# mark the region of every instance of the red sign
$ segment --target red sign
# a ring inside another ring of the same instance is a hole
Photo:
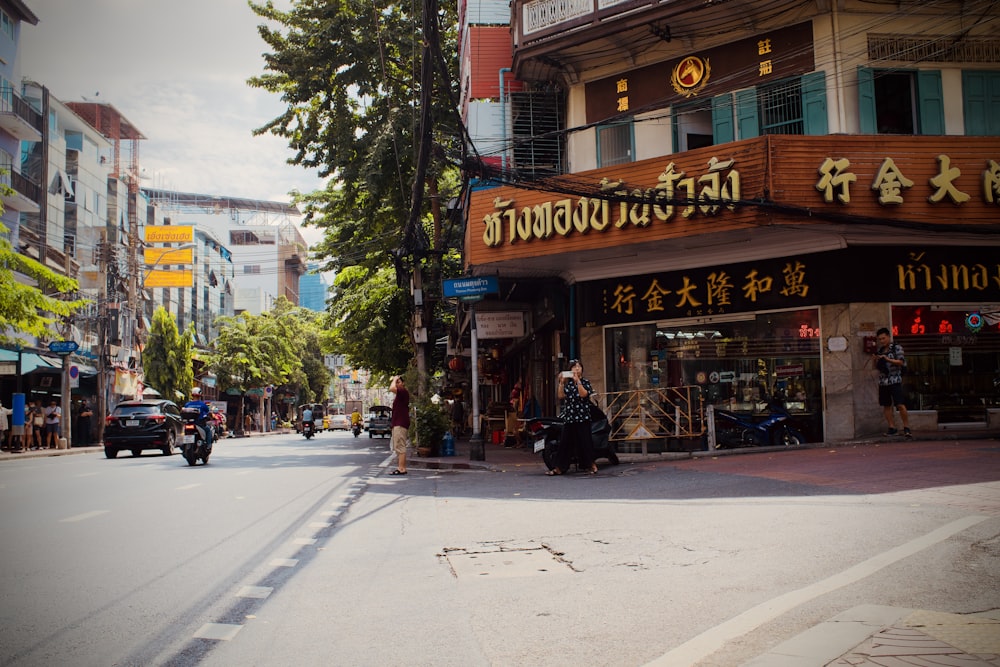
[[[778,378],[785,378],[796,377],[804,375],[804,365],[800,364],[777,366],[775,370],[776,376]]]

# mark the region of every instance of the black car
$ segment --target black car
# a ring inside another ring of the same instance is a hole
[[[124,401],[118,404],[107,418],[104,434],[104,444],[106,458],[115,458],[120,450],[130,450],[133,456],[139,456],[144,449],[159,449],[165,455],[171,455],[175,447],[183,441],[184,427],[179,407],[172,401],[160,399]]]

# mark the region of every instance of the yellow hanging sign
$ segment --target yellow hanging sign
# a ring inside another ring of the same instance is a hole
[[[144,252],[145,265],[161,266],[178,265],[188,265],[193,263],[193,248],[146,248]]]
[[[164,270],[154,269],[149,272],[145,279],[144,284],[144,288],[160,288],[189,287],[193,287],[193,272],[187,269],[181,270]]]
[[[162,225],[158,226],[149,226],[145,227],[145,241],[148,243],[179,243],[192,242],[194,238],[194,227],[189,225]]]

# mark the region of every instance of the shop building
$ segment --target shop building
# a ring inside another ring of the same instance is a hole
[[[513,75],[530,86],[563,91],[566,156],[560,175],[528,180],[504,170],[481,173],[496,184],[469,191],[466,259],[471,275],[499,277],[499,294],[476,309],[523,313],[525,333],[489,344],[493,383],[525,379],[546,408],[554,408],[552,382],[564,359],[579,355],[596,390],[622,404],[619,438],[625,448],[691,447],[706,405],[759,413],[769,397],[785,399],[810,441],[843,441],[883,431],[870,348],[877,329],[887,325],[907,352],[906,390],[916,430],[1000,427],[1000,126],[1000,41],[993,37],[996,19],[976,3],[741,3],[737,14],[732,4],[559,3],[560,12],[546,11],[547,2],[513,3]],[[508,387],[488,390],[503,401]]]

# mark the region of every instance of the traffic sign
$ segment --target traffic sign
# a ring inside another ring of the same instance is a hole
[[[79,349],[79,345],[76,341],[70,340],[64,341],[56,341],[49,343],[48,347],[51,352],[62,355],[66,355],[75,352]]]
[[[499,292],[498,280],[496,276],[486,276],[482,277],[469,277],[454,279],[447,279],[443,281],[443,295],[446,297],[480,297],[486,294]]]

